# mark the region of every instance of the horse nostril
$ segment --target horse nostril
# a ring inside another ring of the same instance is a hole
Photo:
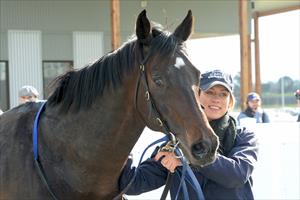
[[[210,146],[207,141],[202,141],[198,143],[193,145],[192,148],[192,152],[195,157],[199,159],[203,159],[208,153],[210,150]]]

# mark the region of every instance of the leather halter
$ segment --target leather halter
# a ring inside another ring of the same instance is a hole
[[[181,187],[183,188],[183,192],[185,199],[189,199],[186,184],[184,180],[186,173],[189,180],[193,185],[193,188],[196,193],[199,200],[203,200],[205,199],[201,188],[199,183],[189,165],[184,157],[182,153],[178,148],[178,141],[175,135],[171,132],[169,127],[166,121],[164,121],[161,114],[157,108],[154,100],[152,96],[149,88],[148,81],[145,70],[146,70],[144,65],[148,59],[149,55],[145,58],[143,53],[142,44],[140,44],[141,50],[142,61],[139,67],[139,77],[137,83],[135,95],[135,108],[139,113],[142,119],[143,119],[142,115],[138,109],[137,103],[138,97],[139,87],[142,79],[145,92],[145,98],[148,103],[149,100],[151,106],[149,112],[153,111],[156,120],[163,131],[169,138],[169,142],[165,146],[160,149],[163,151],[173,151],[177,156],[178,154],[180,159],[183,164],[183,168],[179,188],[176,195],[176,199],[178,199],[179,192]],[[165,187],[161,196],[160,200],[165,200],[168,193],[170,189],[173,178],[173,174],[170,172],[168,172],[168,176],[165,185]],[[116,196],[113,200],[116,200],[121,197],[129,189],[133,182],[136,174],[134,176],[130,181],[126,187],[122,190],[120,194]],[[165,141],[163,137],[148,146],[144,151],[140,160],[139,164],[141,163],[143,155],[148,148],[161,141]]]
[[[177,142],[176,136],[171,132],[169,127],[166,121],[163,119],[161,114],[157,108],[155,101],[152,96],[149,86],[147,77],[146,72],[145,64],[148,59],[149,55],[145,58],[143,53],[142,44],[141,45],[141,50],[142,62],[140,63],[139,70],[139,76],[136,87],[135,98],[135,107],[143,120],[143,117],[141,113],[138,108],[137,101],[138,101],[139,87],[142,82],[143,87],[144,85],[145,94],[144,96],[146,101],[150,103],[149,106],[149,113],[153,113],[156,123],[162,128],[162,132],[168,135],[170,142],[175,145]]]
[[[141,54],[142,60],[140,63],[139,68],[139,75],[138,80],[136,84],[135,94],[134,105],[135,103],[135,108],[139,114],[142,120],[144,118],[143,117],[140,111],[139,111],[137,103],[138,99],[139,90],[141,82],[142,82],[145,91],[145,95],[144,95],[146,102],[149,102],[149,113],[153,112],[155,117],[154,117],[159,126],[162,128],[162,132],[166,134],[167,135],[169,140],[168,144],[171,146],[177,146],[178,144],[176,136],[171,132],[169,127],[166,121],[163,120],[162,116],[158,110],[154,100],[151,94],[146,73],[145,63],[146,63],[149,57],[149,53],[146,58],[145,56],[144,58],[143,44],[140,43]],[[118,200],[116,199],[122,198],[123,194],[125,194],[133,183],[134,178],[132,178],[129,182],[128,184],[117,196],[112,199],[114,200]],[[157,141],[152,144],[148,146],[152,146],[160,141]],[[143,123],[147,124],[146,122]]]

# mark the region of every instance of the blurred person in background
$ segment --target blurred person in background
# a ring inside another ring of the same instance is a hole
[[[21,87],[18,93],[19,97],[19,104],[23,104],[27,102],[34,102],[38,101],[38,98],[39,94],[35,87],[28,85],[26,85]]]
[[[296,98],[298,111],[298,115],[297,122],[300,122],[300,89],[298,89],[294,94]]]
[[[238,125],[245,125],[245,123],[243,122],[250,123],[248,122],[254,123],[252,122],[259,123],[269,123],[270,121],[270,119],[268,115],[262,108],[262,101],[260,95],[254,92],[252,92],[247,95],[247,100],[246,102],[247,108],[238,115],[237,119]]]

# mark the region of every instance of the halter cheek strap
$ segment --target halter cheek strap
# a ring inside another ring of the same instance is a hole
[[[175,136],[170,130],[169,126],[168,126],[167,122],[164,121],[161,114],[160,113],[157,108],[154,100],[151,94],[149,87],[148,82],[145,71],[145,68],[143,64],[141,64],[140,67],[140,78],[144,87],[145,93],[145,97],[146,101],[150,103],[150,111],[149,111],[151,114],[152,112],[155,117],[155,119],[158,124],[162,129],[162,133],[163,132],[168,135],[170,142],[171,140],[173,144],[177,144],[177,140]]]
[[[157,108],[154,100],[151,94],[146,73],[146,69],[144,64],[148,61],[149,56],[148,54],[145,58],[143,48],[143,44],[140,44],[141,54],[141,60],[142,60],[139,67],[139,77],[137,83],[135,95],[135,105],[136,109],[139,113],[140,114],[142,119],[143,119],[142,115],[138,109],[137,103],[138,99],[139,87],[141,83],[141,81],[144,88],[145,94],[144,96],[146,101],[150,103],[149,108],[149,116],[150,118],[152,113],[153,113],[155,120],[160,127],[162,128],[162,132],[168,135],[170,141],[175,145],[177,142],[177,140],[175,136],[170,130],[169,126],[167,124],[163,119],[161,114]]]

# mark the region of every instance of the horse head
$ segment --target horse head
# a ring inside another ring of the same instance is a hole
[[[162,30],[158,27],[151,27],[151,24],[146,15],[146,11],[142,11],[137,18],[136,27],[137,42],[139,47],[139,54],[141,69],[145,71],[145,81],[141,78],[136,96],[137,111],[144,122],[150,129],[157,131],[166,132],[164,127],[167,126],[168,130],[173,133],[180,142],[180,146],[186,157],[193,166],[202,166],[214,161],[218,144],[218,139],[211,127],[199,103],[199,87],[200,73],[193,65],[186,52],[184,43],[189,37],[192,31],[193,25],[193,19],[191,10],[182,22],[173,33],[167,32]]]

